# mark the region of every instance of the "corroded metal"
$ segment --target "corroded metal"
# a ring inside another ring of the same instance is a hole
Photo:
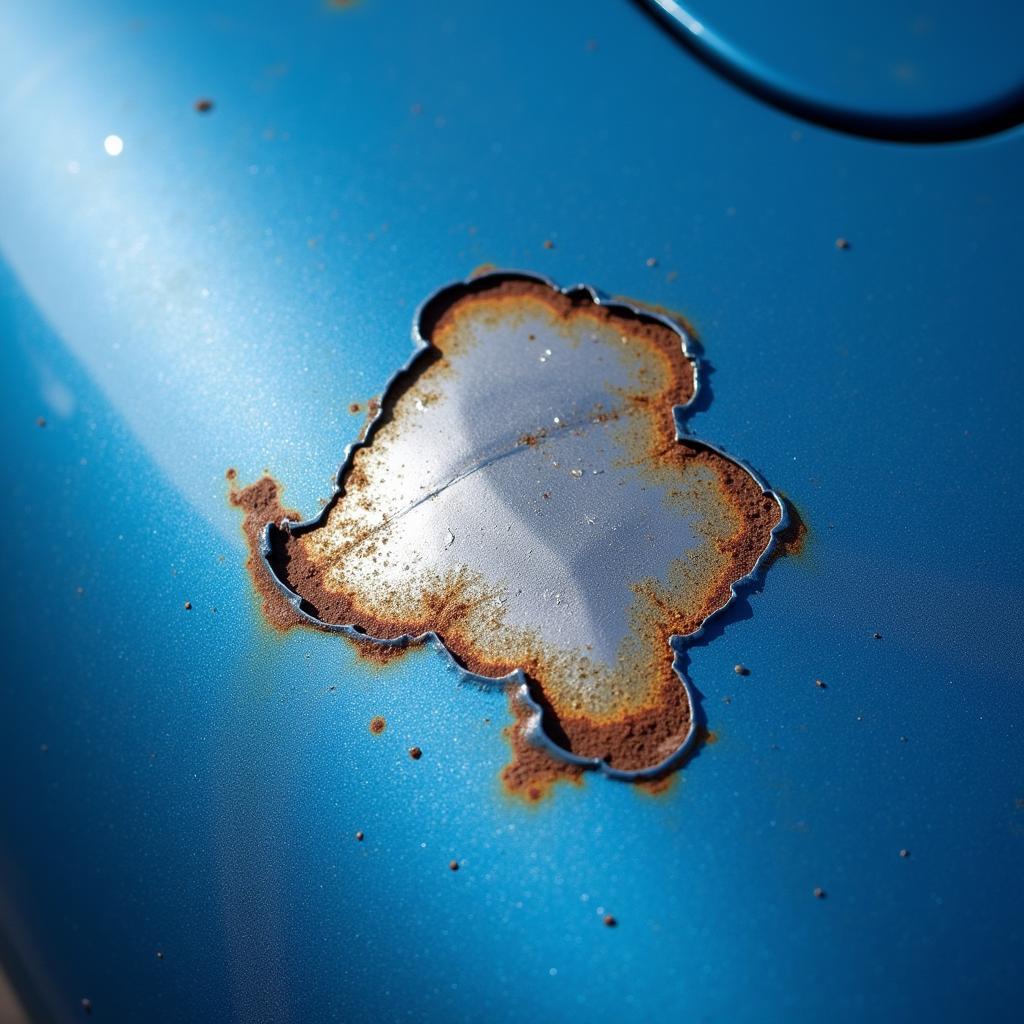
[[[389,386],[363,438],[347,450],[334,496],[319,516],[305,523],[271,522],[261,537],[264,563],[298,615],[317,626],[393,648],[431,641],[467,676],[483,685],[517,688],[523,738],[570,766],[594,767],[623,780],[656,777],[678,762],[696,737],[693,704],[680,653],[759,565],[786,524],[785,505],[750,469],[711,446],[684,435],[683,419],[698,390],[698,360],[689,334],[671,318],[605,299],[586,286],[562,290],[537,275],[495,272],[443,289],[422,306],[414,324],[415,355]],[[507,777],[519,789],[529,773]]]

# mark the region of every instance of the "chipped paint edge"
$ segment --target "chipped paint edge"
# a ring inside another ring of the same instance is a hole
[[[515,698],[531,710],[524,731],[525,738],[560,762],[600,772],[610,778],[631,782],[654,779],[676,768],[693,749],[698,733],[697,708],[691,684],[682,667],[686,650],[704,634],[709,623],[731,606],[741,590],[759,580],[778,544],[778,537],[791,525],[786,501],[746,462],[688,432],[685,422],[701,392],[699,345],[687,329],[667,315],[609,297],[591,286],[581,283],[563,288],[544,275],[518,270],[496,270],[445,285],[426,298],[416,309],[412,330],[414,350],[407,362],[387,381],[378,410],[367,425],[362,439],[346,445],[344,458],[338,470],[330,499],[317,516],[299,522],[283,519],[281,526],[290,533],[301,534],[321,526],[340,491],[357,451],[372,444],[375,431],[384,413],[384,398],[401,378],[412,372],[423,352],[435,346],[420,333],[424,311],[451,292],[489,281],[524,281],[540,284],[567,296],[584,292],[594,304],[661,323],[680,337],[683,354],[693,369],[693,393],[687,402],[672,406],[677,441],[693,440],[738,466],[780,507],[780,521],[772,530],[767,545],[748,574],[731,583],[729,599],[703,619],[699,627],[687,634],[671,634],[667,645],[673,652],[672,668],[684,688],[691,711],[689,731],[679,747],[657,765],[632,771],[613,768],[605,759],[580,757],[559,746],[543,731],[543,709],[532,697],[522,668],[497,678],[472,672],[460,664],[435,631],[392,638],[377,638],[352,624],[329,624],[304,611],[302,597],[286,585],[269,564],[273,523],[266,524],[261,532],[260,559],[275,586],[300,618],[319,629],[386,647],[400,648],[429,645],[444,656],[447,670],[454,671],[462,682],[475,684],[485,689],[505,690],[515,684]]]

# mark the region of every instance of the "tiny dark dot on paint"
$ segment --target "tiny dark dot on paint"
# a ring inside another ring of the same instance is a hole
[[[45,428],[47,424],[47,420],[41,416],[37,418],[36,423],[39,428]]]
[[[899,851],[899,856],[904,859],[910,858],[910,850],[904,848]]]
[[[212,111],[214,104],[211,99],[203,97],[196,100],[194,104],[194,108],[196,112],[204,114]]]
[[[612,915],[608,914],[603,918],[603,922],[606,927],[613,928],[617,927],[617,919]]]
[[[184,608],[187,612],[188,611],[192,610],[192,605],[190,601],[185,601],[184,604]]]
[[[164,959],[164,952],[162,951],[157,951],[156,954],[156,958],[161,961]]]
[[[555,246],[553,241],[550,239],[546,239],[543,243],[543,247],[548,250],[552,250]]]
[[[645,264],[647,267],[652,268],[657,266],[657,259],[653,257],[646,258]]]
[[[361,411],[361,407],[358,402],[354,402],[349,405],[349,412],[353,414],[357,414]]]
[[[92,1004],[90,998],[82,998],[80,1002],[81,1007],[83,1011],[86,1015],[90,1015],[92,1011]]]
[[[736,664],[734,667],[734,671],[737,675],[742,676],[748,676],[750,672],[749,668],[742,664]]]
[[[365,837],[363,831],[357,831],[355,834],[355,838],[358,842],[362,842]]]
[[[820,679],[816,679],[815,682],[816,687],[822,689],[826,689],[827,685],[824,681]]]
[[[882,639],[882,635],[878,632],[874,632],[872,635],[873,639],[877,640],[881,640]]]
[[[824,889],[820,887],[814,887],[813,894],[816,899],[822,899],[826,898],[826,893]]]
[[[418,746],[414,746],[409,749],[409,755],[411,759],[415,760],[419,760],[422,756],[422,750]]]
[[[449,863],[449,869],[454,872],[457,872],[459,869],[459,862],[453,859]]]
[[[851,247],[851,243],[844,237],[840,237],[835,240],[835,245],[838,250],[849,250]]]

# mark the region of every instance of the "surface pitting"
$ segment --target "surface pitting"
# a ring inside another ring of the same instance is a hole
[[[623,778],[651,778],[675,763],[695,735],[693,704],[669,640],[692,635],[732,597],[734,585],[753,571],[784,520],[781,502],[749,470],[710,446],[678,435],[673,409],[685,407],[696,395],[696,362],[681,328],[666,317],[602,301],[586,288],[563,291],[530,275],[491,273],[441,291],[423,307],[416,330],[424,346],[383,396],[379,412],[341,469],[337,494],[315,521],[295,525],[275,516],[264,537],[264,562],[306,622],[394,645],[437,639],[464,670],[514,693],[513,762],[503,773],[509,789],[536,800],[553,780],[595,766]]]

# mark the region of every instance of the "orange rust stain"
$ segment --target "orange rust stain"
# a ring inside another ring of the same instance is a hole
[[[472,269],[469,275],[470,279],[488,274],[496,270],[497,268],[495,264],[489,262],[485,262],[478,265]]]
[[[225,475],[231,484],[229,502],[243,512],[242,528],[249,552],[246,564],[255,589],[260,598],[263,616],[268,625],[280,633],[305,623],[277,587],[266,570],[260,553],[263,530],[268,523],[280,524],[285,518],[296,522],[301,518],[299,513],[282,505],[279,497],[281,488],[269,474],[241,489],[235,487],[236,471],[230,468]]]
[[[386,639],[434,631],[459,663],[469,671],[494,678],[522,668],[537,702],[544,708],[545,732],[565,749],[585,758],[599,758],[620,769],[633,770],[658,762],[678,747],[689,730],[691,708],[666,650],[669,635],[690,633],[712,612],[731,599],[731,583],[752,570],[778,520],[778,506],[741,467],[698,442],[677,440],[671,406],[688,402],[696,388],[692,363],[684,357],[678,335],[665,325],[636,314],[613,313],[577,295],[567,296],[532,281],[508,280],[482,288],[482,299],[515,305],[525,300],[542,303],[560,316],[583,315],[600,322],[609,320],[643,350],[634,387],[621,396],[630,414],[621,440],[641,473],[658,481],[700,462],[733,515],[733,533],[715,542],[718,560],[702,583],[701,599],[683,612],[671,600],[672,587],[654,578],[633,583],[630,645],[621,658],[630,673],[649,681],[646,697],[598,718],[567,702],[554,684],[569,668],[584,683],[588,671],[529,635],[497,657],[485,653],[474,630],[474,614],[493,594],[466,569],[446,576],[420,596],[416,612],[389,619],[371,613],[357,594],[325,585],[326,567],[316,563],[303,538],[287,534],[272,559],[276,574],[309,603],[317,617],[327,623],[356,623],[371,635]],[[232,503],[246,510],[244,528],[250,543],[250,570],[272,624],[285,629],[301,621],[270,581],[258,556],[261,530],[266,522],[300,518],[279,504],[277,484],[267,476],[241,491],[232,490]],[[528,710],[513,699],[514,724],[505,731],[513,755],[501,778],[506,791],[532,804],[543,799],[557,781],[581,783],[583,769],[557,760],[525,739]],[[431,374],[444,375],[457,348],[455,301],[422,325],[423,335],[437,347],[424,361],[415,386],[427,385]],[[371,485],[358,453],[347,470],[340,496],[358,503]],[[367,641],[356,648],[378,664],[400,656],[408,648],[388,648]],[[395,408],[412,384],[388,392],[380,434],[394,427]],[[648,792],[665,792],[669,783],[665,777],[643,783]],[[521,444],[537,445],[543,432],[521,438]],[[365,536],[352,536],[353,544],[374,543],[368,529]],[[615,411],[594,416],[615,422],[622,414]],[[370,420],[381,406],[372,401]],[[665,312],[685,324],[679,314]],[[716,742],[711,733],[702,742]]]
[[[386,730],[386,719],[382,716],[374,716],[369,723],[369,731],[375,735],[380,735]]]
[[[674,791],[682,778],[682,774],[679,770],[695,756],[703,745],[715,745],[719,740],[719,734],[715,731],[707,729],[705,725],[697,724],[694,744],[681,763],[668,771],[654,777],[637,783],[637,789],[644,795],[654,797],[661,797]]]
[[[776,545],[769,557],[770,563],[781,557],[797,557],[803,554],[809,531],[805,521],[795,504],[786,496],[780,495],[785,502],[789,518],[789,522],[786,528],[778,533],[776,539]]]
[[[525,731],[531,711],[515,697],[514,691],[509,691],[509,704],[515,721],[502,731],[511,748],[511,759],[501,772],[501,783],[506,794],[529,804],[538,804],[550,795],[555,783],[564,782],[578,786],[582,784],[583,769],[556,759],[526,739]]]
[[[353,414],[358,414],[361,410],[361,406],[359,402],[354,402],[349,405],[349,412]]]
[[[621,396],[633,411],[627,436],[621,438],[641,472],[658,480],[699,463],[711,473],[724,504],[731,508],[736,526],[732,534],[717,543],[719,565],[704,582],[702,598],[683,615],[671,602],[671,590],[658,580],[640,580],[632,586],[636,597],[631,623],[634,642],[623,658],[629,675],[648,681],[647,699],[598,719],[569,706],[552,683],[580,668],[530,636],[498,661],[484,653],[472,628],[474,611],[488,598],[487,585],[466,570],[437,581],[435,589],[422,595],[415,612],[395,621],[372,613],[357,594],[325,585],[325,566],[316,564],[304,539],[290,536],[284,540],[283,579],[313,607],[318,618],[329,623],[357,623],[374,637],[391,638],[434,630],[465,669],[495,678],[521,667],[538,702],[545,707],[545,728],[566,749],[585,758],[597,758],[626,771],[656,764],[680,745],[690,728],[690,704],[665,649],[669,635],[691,633],[713,611],[730,601],[732,583],[752,570],[778,520],[778,506],[741,467],[696,441],[677,441],[671,406],[689,401],[695,390],[693,365],[683,354],[678,334],[665,325],[636,314],[623,314],[593,304],[589,297],[568,296],[532,281],[505,280],[460,300],[517,305],[524,301],[542,303],[562,318],[580,314],[602,323],[614,319],[616,328],[642,348],[637,363],[657,368],[654,380],[638,375],[635,389]],[[511,736],[515,757],[505,777],[506,787],[539,799],[554,780],[566,774],[565,766],[517,739],[522,734],[521,722]],[[460,302],[454,302],[423,328],[439,353],[423,369],[415,386],[427,384],[432,375],[444,374],[460,342],[455,330]],[[370,487],[359,452],[346,475],[344,494],[357,495]],[[381,437],[394,426],[395,407],[406,391],[388,395]],[[358,526],[351,544],[374,543],[370,530]]]
[[[416,645],[413,643],[397,645],[380,644],[369,639],[360,639],[350,638],[357,657],[368,665],[379,668],[385,667],[401,659]]]

